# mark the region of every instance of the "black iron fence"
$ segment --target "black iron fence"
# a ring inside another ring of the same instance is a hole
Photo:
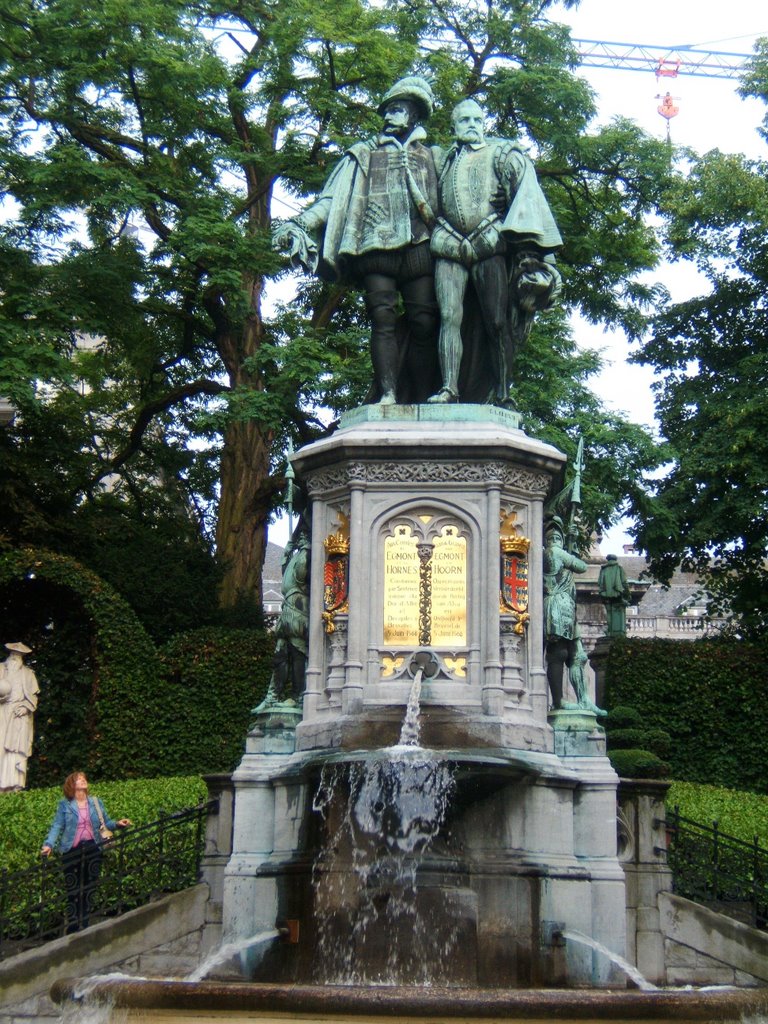
[[[37,946],[83,925],[82,914],[88,915],[90,924],[115,916],[192,885],[198,880],[205,846],[206,815],[217,807],[214,801],[190,809],[162,816],[156,822],[115,832],[114,843],[105,851],[98,865],[98,874],[83,856],[65,859],[57,855],[43,859],[26,870],[0,872],[0,958]]]
[[[680,896],[706,904],[719,911],[758,928],[768,928],[768,850],[760,846],[757,837],[750,843],[722,833],[717,822],[707,826],[682,817],[676,807],[666,818],[667,840],[667,862],[673,873],[673,891]]]

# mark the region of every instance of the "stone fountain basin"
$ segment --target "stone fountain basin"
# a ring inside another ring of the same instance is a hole
[[[88,981],[88,1003],[106,1003],[117,1009],[187,1011],[191,1016],[205,1011],[231,1015],[249,1013],[249,1020],[274,1013],[298,1015],[319,1014],[325,1019],[392,1018],[419,1020],[441,1018],[516,1020],[543,1020],[726,1021],[768,1011],[768,989],[713,988],[664,990],[645,992],[634,990],[573,990],[565,989],[493,990],[446,988],[324,986],[149,980],[107,980],[100,982]],[[82,980],[62,979],[53,984],[50,997],[59,1004],[82,1000],[78,993]],[[152,1020],[151,1015],[141,1013],[143,1020]]]
[[[413,761],[430,761],[453,764],[459,774],[481,770],[512,778],[531,777],[576,780],[577,776],[574,770],[553,754],[534,751],[494,747],[483,747],[463,749],[397,745],[379,748],[300,752],[293,755],[281,769],[282,777],[301,776],[309,770],[328,765],[378,762],[390,760]]]

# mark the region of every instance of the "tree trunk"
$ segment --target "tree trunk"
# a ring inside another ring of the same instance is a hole
[[[218,560],[224,571],[219,593],[219,608],[237,613],[236,618],[258,621],[263,609],[262,573],[267,541],[266,532],[271,505],[270,462],[271,437],[256,419],[234,419],[225,429],[220,472],[220,497],[216,536]],[[232,330],[229,320],[223,319],[224,329],[218,335],[218,347],[229,375],[231,387],[260,390],[262,382],[245,368],[244,362],[256,353],[262,340],[263,328],[260,309],[263,281],[259,275],[243,274],[244,292],[249,295],[252,313],[240,331]]]
[[[269,446],[255,421],[235,421],[225,431],[221,465],[221,486],[217,533],[217,556],[224,570],[219,596],[220,607],[229,610],[240,609],[247,614],[250,609],[259,615],[262,608],[262,572],[266,547],[266,531],[270,509],[269,464]]]

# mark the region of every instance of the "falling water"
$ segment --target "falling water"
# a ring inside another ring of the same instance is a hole
[[[402,726],[398,745],[410,747],[418,746],[420,738],[420,704],[421,684],[423,676],[423,669],[418,669],[415,674],[408,701],[405,715]]]
[[[82,1001],[66,1003],[58,1019],[59,1024],[109,1024],[112,1018],[113,1010],[113,1005],[112,1001],[101,999],[97,1002],[90,1002],[85,996]]]
[[[439,929],[419,908],[424,896],[417,886],[417,875],[424,856],[442,830],[454,784],[451,767],[419,746],[419,699],[422,670],[415,675],[398,745],[374,752],[367,758],[324,767],[313,805],[325,821],[326,839],[312,866],[318,928],[317,976],[339,984],[381,984],[449,982],[451,977],[451,951],[457,939],[457,929],[451,925]]]
[[[563,938],[588,947],[603,955],[623,971],[638,988],[643,991],[657,991],[657,987],[643,976],[636,967],[619,955],[613,952],[596,940],[577,931],[563,930],[561,934]]]
[[[90,976],[78,981],[73,992],[73,1000],[65,1004],[58,1019],[60,1024],[108,1024],[113,1018],[113,999],[102,996],[92,998],[92,992],[95,987],[109,981],[142,981],[147,979],[141,976],[130,975],[122,972],[112,972]]]

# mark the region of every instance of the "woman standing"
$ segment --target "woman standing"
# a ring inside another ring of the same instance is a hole
[[[63,785],[64,799],[59,801],[52,825],[41,850],[42,855],[47,857],[58,844],[61,850],[67,901],[67,934],[72,933],[88,926],[93,897],[99,878],[103,856],[100,828],[103,822],[109,830],[127,827],[132,823],[126,817],[116,821],[109,818],[101,800],[88,796],[88,780],[83,772],[75,772],[68,776]]]

